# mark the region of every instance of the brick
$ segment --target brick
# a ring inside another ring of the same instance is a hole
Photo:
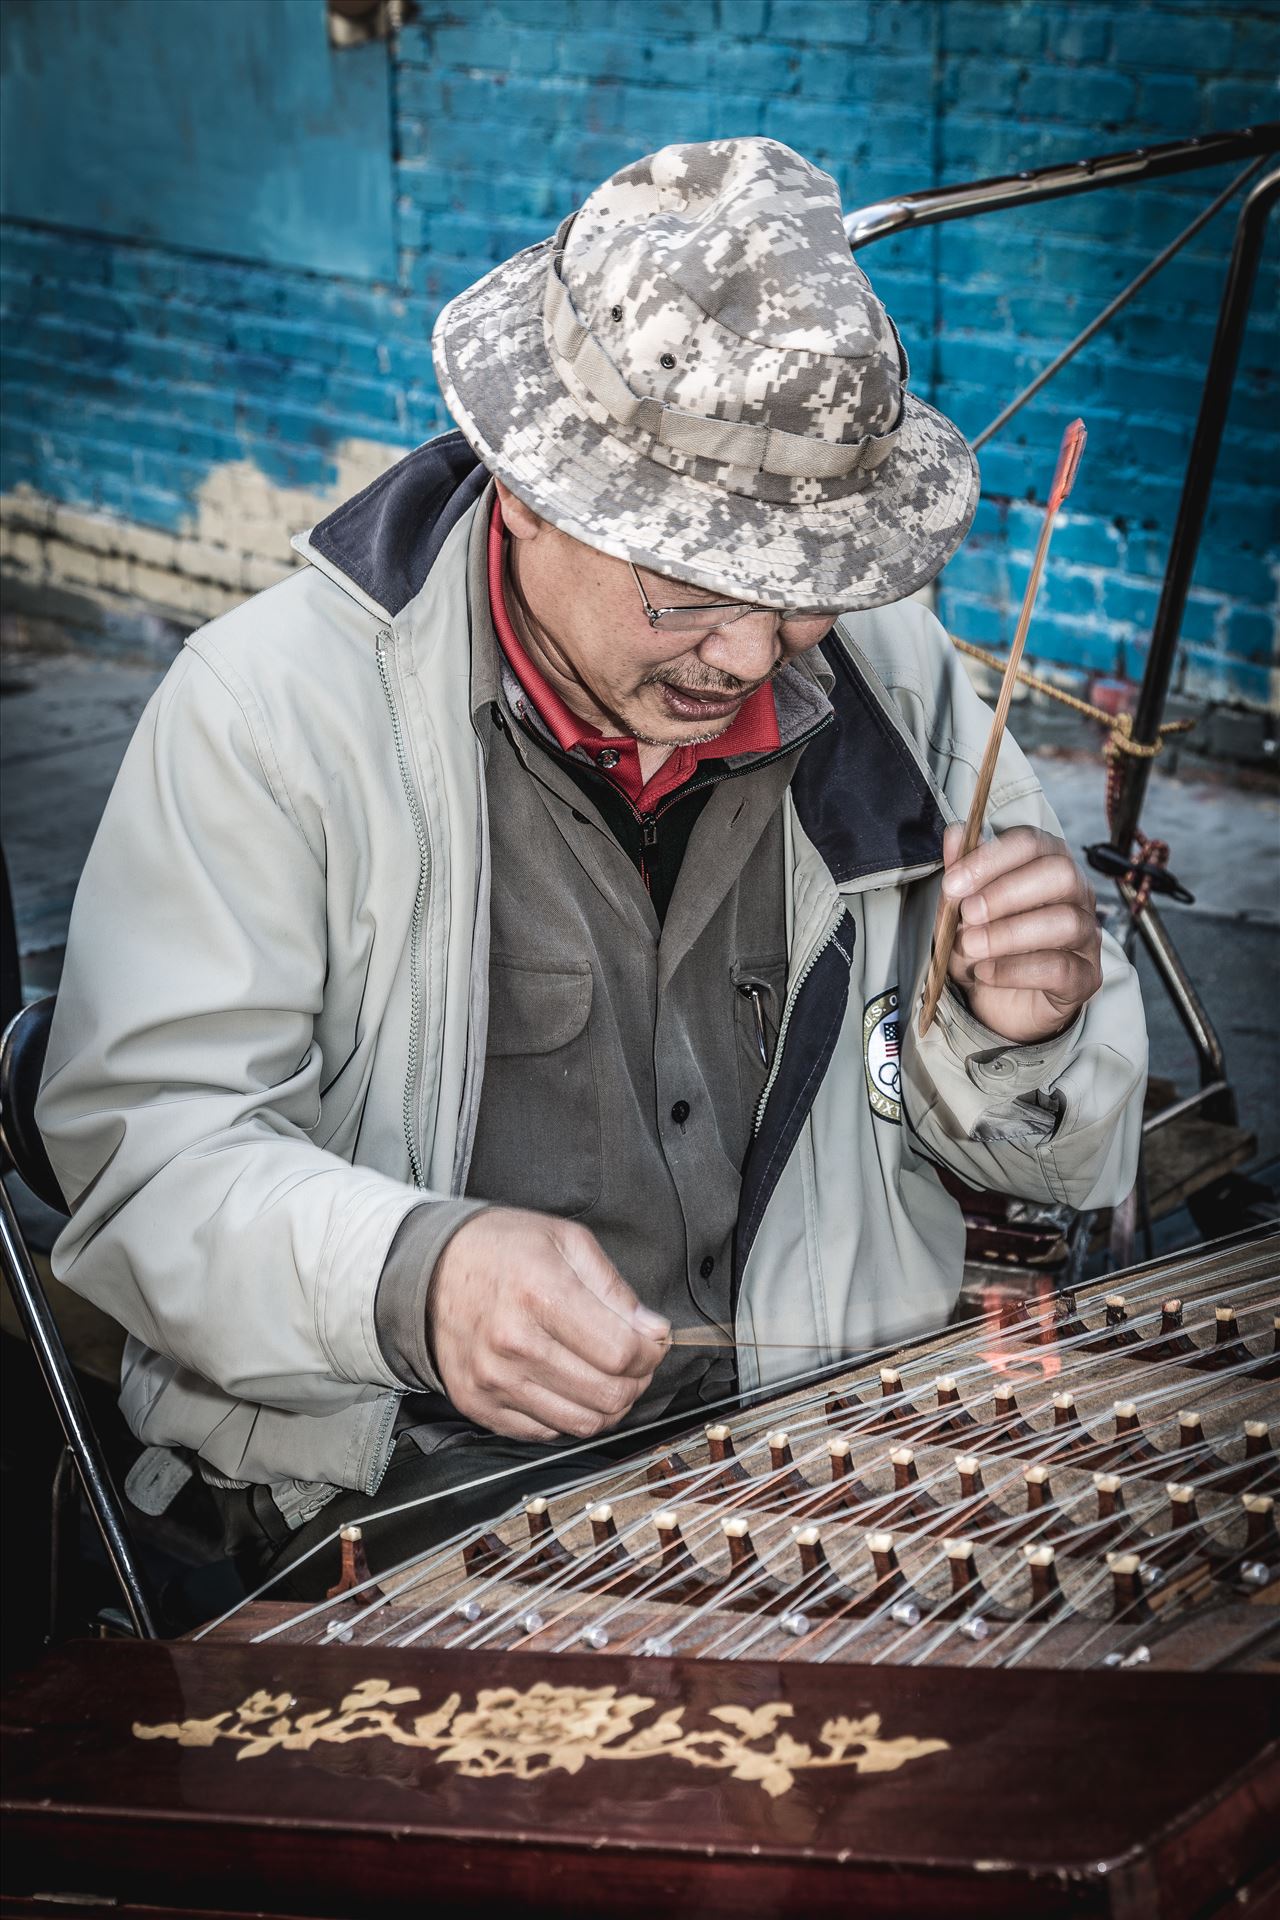
[[[1075,71],[1046,66],[1031,68],[1018,88],[1017,102],[1019,113],[1103,128],[1119,125],[1132,112],[1136,96],[1136,82],[1126,74],[1112,71],[1091,71],[1086,81]]]
[[[1229,652],[1243,659],[1259,663],[1280,662],[1280,617],[1274,609],[1235,607],[1228,612],[1226,623],[1226,641]]]
[[[1108,58],[1111,33],[1110,8],[1085,8],[1077,6],[1069,10],[1057,10],[1046,13],[1044,20],[1043,52],[1049,59],[1079,65],[1091,65],[1103,62]]]
[[[768,16],[768,29],[773,38],[821,45],[842,46],[866,46],[871,34],[871,9],[866,0],[771,0]],[[876,0],[879,7],[884,5],[884,0]]]
[[[1232,58],[1232,36],[1219,11],[1199,17],[1170,17],[1152,7],[1134,4],[1117,12],[1113,25],[1112,58],[1118,66],[1126,68],[1169,70],[1203,74],[1229,69]]]
[[[1015,4],[996,5],[995,0],[947,0],[942,21],[944,48],[948,55],[966,54],[1013,59],[1032,57],[1040,53],[1044,45],[1045,23],[1042,9],[1036,0],[1020,0]]]
[[[6,525],[0,525],[0,560],[6,572],[13,572],[32,578],[43,578],[45,571],[46,542],[39,534]]]
[[[1159,588],[1149,582],[1113,575],[1104,579],[1102,599],[1103,612],[1107,619],[1123,624],[1136,626],[1149,632],[1154,619],[1159,599]]]

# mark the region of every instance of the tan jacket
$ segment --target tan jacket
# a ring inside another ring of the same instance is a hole
[[[470,710],[466,547],[480,483],[455,435],[428,446],[297,544],[314,564],[194,635],[148,707],[124,763],[78,890],[38,1117],[73,1214],[54,1251],[55,1272],[128,1329],[121,1404],[140,1439],[195,1449],[218,1474],[375,1490],[389,1455],[399,1386],[374,1337],[374,1298],[387,1250],[405,1214],[424,1197],[464,1191],[485,1049],[488,915],[484,771]],[[964,1232],[935,1160],[977,1185],[1080,1207],[1118,1202],[1134,1178],[1147,1047],[1135,976],[1113,943],[1104,940],[1104,985],[1069,1033],[1040,1047],[1013,1048],[976,1025],[953,997],[922,1042],[909,1019],[929,954],[943,822],[964,816],[990,721],[935,620],[917,603],[841,620],[839,725],[807,748],[786,804],[789,964],[787,1009],[744,1180],[735,1280],[740,1337],[813,1343],[814,1359],[906,1335],[947,1315],[959,1285]],[[992,828],[1055,821],[1021,753],[1006,745],[988,810]],[[422,542],[425,507],[397,517],[387,490],[418,488],[436,507],[416,573],[363,534],[409,524]],[[785,1350],[763,1373],[776,1378],[809,1358]]]

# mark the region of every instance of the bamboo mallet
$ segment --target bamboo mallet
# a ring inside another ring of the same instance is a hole
[[[1084,421],[1078,418],[1067,427],[1062,438],[1055,474],[1016,629],[964,833],[962,857],[972,852],[981,838],[985,813],[1029,625],[1041,579],[1056,512],[1071,491],[1086,440]],[[920,1012],[918,1030],[922,1036],[932,1023],[944,987],[960,915],[960,902],[944,896],[934,938],[933,952]]]

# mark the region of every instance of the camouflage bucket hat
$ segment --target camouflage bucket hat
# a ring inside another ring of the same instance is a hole
[[[597,549],[732,598],[797,609],[863,609],[900,599],[932,578],[964,539],[977,503],[977,468],[971,449],[951,422],[907,391],[908,364],[888,315],[848,251],[836,182],[781,143],[744,138],[665,148],[613,175],[551,237],[508,260],[445,306],[433,332],[434,359],[446,405],[485,464],[552,525]]]

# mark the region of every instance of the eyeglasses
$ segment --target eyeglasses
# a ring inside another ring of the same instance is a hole
[[[838,617],[835,611],[808,611],[780,610],[742,601],[710,602],[668,607],[655,607],[650,601],[635,564],[628,561],[651,629],[673,632],[708,632],[717,627],[727,626],[749,615],[764,612],[771,613],[782,626],[804,627],[824,633]]]

